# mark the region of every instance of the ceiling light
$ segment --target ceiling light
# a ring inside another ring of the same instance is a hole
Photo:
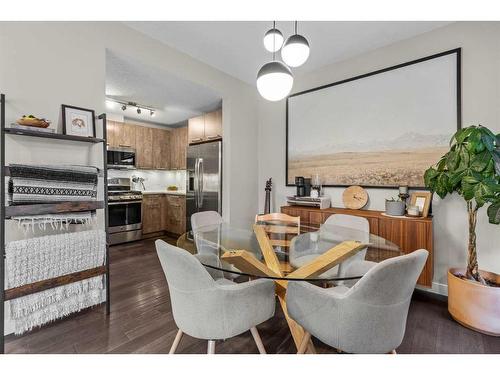
[[[127,108],[127,106],[126,105],[122,105],[121,108],[124,112]]]
[[[304,36],[297,34],[297,20],[295,23],[295,34],[289,37],[286,41],[281,51],[281,55],[284,62],[289,66],[293,67],[297,67],[301,65],[308,59],[310,51],[309,44],[307,40]]]
[[[261,96],[270,101],[277,101],[286,97],[291,91],[293,84],[293,77],[290,69],[284,64],[278,61],[273,61],[262,66],[257,75],[257,87]]]
[[[138,107],[137,110],[137,114],[141,114],[141,108]]]
[[[273,28],[271,29],[266,32],[263,40],[266,50],[270,52],[274,52],[278,51],[281,47],[284,39],[282,34],[279,30],[275,28],[275,21],[273,21]]]

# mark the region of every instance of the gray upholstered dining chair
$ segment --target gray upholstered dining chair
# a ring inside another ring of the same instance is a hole
[[[370,234],[369,222],[366,218],[358,216],[342,214],[333,214],[327,218],[323,225],[325,226],[332,225],[357,230],[357,238],[353,238],[363,243],[369,243],[369,232]],[[326,272],[324,276],[338,277],[340,278],[346,276],[348,270],[354,271],[355,270],[361,274],[364,274],[377,263],[365,260],[367,249],[366,247],[352,256],[342,262],[342,263]],[[357,280],[347,280],[347,281],[338,282],[347,286],[351,286],[355,284]]]
[[[223,223],[223,219],[219,213],[215,211],[201,211],[203,212],[198,212],[191,215],[191,225],[198,254],[217,254],[219,250],[218,243],[213,243],[202,239],[199,233],[204,230],[212,231],[216,230],[219,225]],[[235,271],[234,273],[227,272],[223,274],[226,278],[233,279],[237,278],[239,270],[235,267],[225,263],[225,269],[231,269]],[[217,278],[211,270],[207,269],[214,278]],[[220,240],[214,239],[218,242]]]
[[[208,340],[208,354],[215,354],[215,340],[231,338],[244,332],[250,330],[260,353],[265,355],[265,350],[256,327],[273,316],[275,308],[275,289],[273,280],[261,279],[238,284],[226,279],[214,280],[203,266],[193,255],[162,240],[156,240],[157,253],[168,283],[174,320],[179,329],[169,353],[174,353],[184,333],[196,338]]]
[[[341,242],[348,239],[355,240],[365,243],[369,243],[370,238],[369,229],[369,223],[366,218],[352,215],[340,214],[332,214],[319,229],[319,233],[323,238],[328,239],[328,236],[332,236],[331,241]],[[364,274],[377,263],[364,260],[368,249],[364,248],[338,265],[323,273],[321,277],[325,279],[339,277],[337,278],[345,277],[348,271],[361,274]],[[296,268],[300,267],[309,262],[318,256],[318,251],[322,252],[324,249],[315,250],[315,244],[310,242],[310,237],[295,237],[292,241],[290,249],[290,263]],[[344,281],[337,281],[336,284],[350,286],[354,285],[357,280],[348,280]],[[329,226],[331,229],[332,233],[329,233]]]
[[[337,287],[324,289],[306,282],[289,282],[287,292],[287,305],[289,315],[307,331],[297,353],[304,353],[311,335],[339,350],[350,353],[383,353],[394,352],[403,340],[410,301],[418,277],[422,270],[428,255],[428,250],[420,249],[406,255],[388,259],[375,265],[351,288],[342,285]]]

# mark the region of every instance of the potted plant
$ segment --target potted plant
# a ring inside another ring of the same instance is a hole
[[[398,198],[391,197],[393,198],[387,199],[385,201],[385,212],[387,215],[396,216],[402,216],[405,214],[406,208],[406,202],[402,200],[398,196]]]
[[[488,128],[480,126],[467,127],[456,132],[450,142],[450,150],[441,158],[437,164],[426,171],[424,177],[426,186],[442,198],[449,194],[458,193],[465,200],[468,213],[469,228],[468,245],[468,263],[466,269],[451,268],[448,272],[448,310],[455,320],[468,327],[492,335],[500,335],[500,275],[481,270],[478,265],[476,243],[476,227],[478,211],[485,206],[490,223],[499,225],[500,221],[500,134],[495,135]],[[495,242],[493,246],[499,246],[499,242]]]

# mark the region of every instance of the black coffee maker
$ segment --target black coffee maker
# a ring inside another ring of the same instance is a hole
[[[305,197],[310,196],[311,190],[311,179],[309,178],[305,178],[301,176],[300,176],[295,177],[296,192],[296,196],[299,197]]]

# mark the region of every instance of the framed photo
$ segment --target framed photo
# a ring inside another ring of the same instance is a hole
[[[441,156],[449,150],[449,141],[454,133],[461,128],[461,49],[454,49],[310,89],[290,95],[286,102],[286,186],[295,186],[295,177],[319,175],[322,186],[347,186],[356,185],[373,188],[396,188],[405,184],[414,189],[425,189],[423,174],[427,168],[440,160]]]
[[[410,203],[410,205],[417,206],[422,217],[427,217],[429,212],[429,208],[431,203],[432,197],[432,192],[421,191],[420,192],[416,192],[412,193]]]
[[[96,132],[95,127],[95,115],[94,110],[71,106],[62,104],[63,134],[75,136],[88,137],[95,137]]]

